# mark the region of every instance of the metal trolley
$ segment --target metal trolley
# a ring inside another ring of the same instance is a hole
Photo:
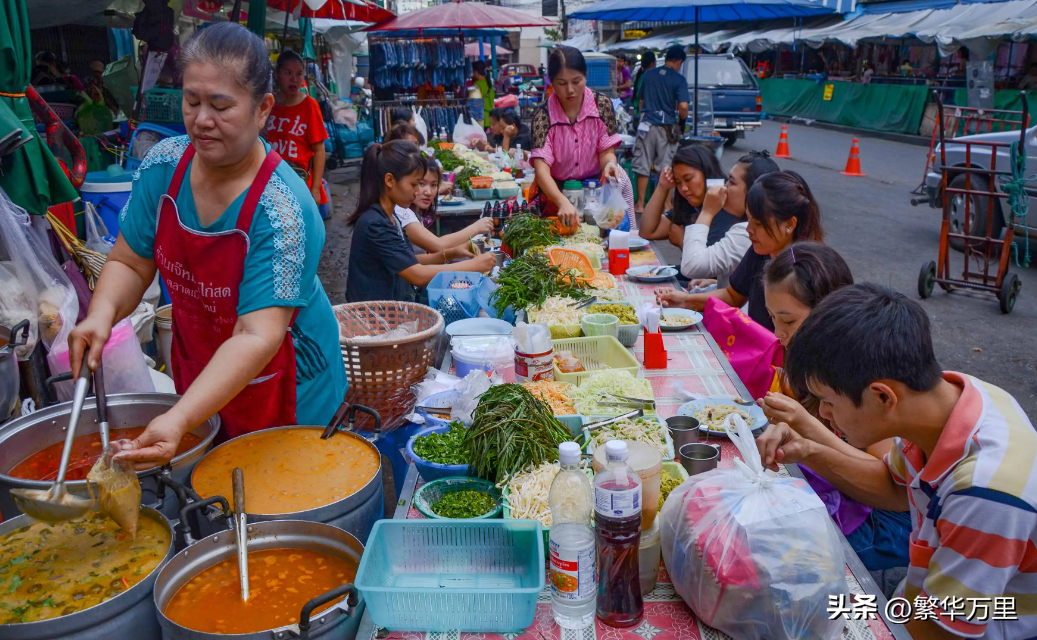
[[[1012,311],[1021,286],[1018,276],[1008,271],[1010,254],[1014,236],[1015,215],[1006,216],[1003,238],[991,237],[991,230],[997,228],[993,217],[1002,215],[1000,199],[1008,199],[1010,194],[998,189],[996,181],[1001,177],[1013,178],[1013,151],[1021,157],[1025,169],[1025,135],[1029,120],[1027,101],[1023,100],[1021,120],[1025,125],[1019,128],[1019,139],[1008,142],[973,140],[966,137],[945,138],[944,110],[938,94],[934,92],[937,105],[941,183],[943,210],[938,260],[924,264],[919,274],[918,291],[921,298],[929,298],[936,284],[948,292],[958,288],[989,292],[997,295],[1002,313],[1006,314]],[[962,242],[964,260],[960,277],[951,276],[950,246],[952,241]],[[985,235],[971,235],[972,208],[980,208],[978,199],[985,201],[986,225],[976,224]],[[948,144],[958,145],[964,152],[964,166],[947,167],[946,152]],[[952,208],[956,199],[962,200],[964,205],[963,225],[960,232],[951,230]],[[973,160],[985,161],[989,152],[989,168],[980,168]],[[964,176],[964,186],[953,186],[952,182],[960,183],[959,176]],[[1001,163],[998,167],[999,151]]]

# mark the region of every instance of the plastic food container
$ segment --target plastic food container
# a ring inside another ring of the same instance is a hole
[[[648,530],[654,522],[657,514],[660,491],[662,463],[662,457],[658,450],[647,444],[626,439],[628,450],[627,464],[638,473],[642,481],[642,531]],[[594,452],[592,465],[595,473],[601,471],[606,465],[605,445],[601,445]]]
[[[553,349],[537,354],[526,354],[515,350],[515,373],[517,382],[532,382],[542,380],[553,381],[553,373],[554,351]]]
[[[444,433],[450,430],[448,424],[428,427],[417,432],[406,442],[406,451],[408,456],[413,461],[418,472],[422,479],[428,482],[442,478],[449,477],[463,476],[467,475],[469,468],[468,464],[454,465],[449,465],[431,462],[417,456],[412,449],[416,439],[434,433]]]
[[[610,336],[618,338],[619,326],[619,320],[617,316],[603,313],[586,314],[581,321],[581,325],[584,335],[589,337],[600,336]]]
[[[564,339],[554,339],[554,352],[570,351],[579,360],[586,370],[580,372],[564,373],[554,364],[554,380],[580,385],[599,370],[608,369],[625,370],[636,376],[640,366],[635,356],[615,338],[610,336],[588,337]]]
[[[515,382],[515,360],[514,339],[507,336],[474,336],[456,338],[451,341],[452,349],[451,354],[456,375],[462,378],[473,370],[480,370],[488,372],[497,372],[502,376],[505,382]]]
[[[661,554],[661,547],[660,526],[658,520],[647,529],[642,530],[640,541],[638,558],[640,574],[640,583],[642,595],[647,596],[656,587]]]

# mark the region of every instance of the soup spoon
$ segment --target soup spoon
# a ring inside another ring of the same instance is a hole
[[[242,468],[235,468],[232,472],[232,478],[235,513],[234,517],[242,601],[247,602],[250,596],[248,570],[247,547],[247,531],[244,482]]]

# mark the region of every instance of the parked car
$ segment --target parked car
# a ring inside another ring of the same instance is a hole
[[[715,132],[723,136],[729,145],[739,138],[744,138],[746,132],[761,126],[762,101],[757,81],[741,59],[731,54],[716,55],[698,55],[699,92],[710,91],[712,98]],[[688,56],[682,67],[682,72],[688,82],[689,91],[693,91],[695,81],[694,56]]]
[[[539,89],[543,86],[543,80],[538,74],[536,69],[533,65],[520,63],[510,63],[501,67],[499,76],[504,86],[505,92],[512,93],[518,93],[518,86],[524,84],[530,85]]]
[[[931,167],[925,178],[926,193],[931,207],[942,209],[944,203],[941,180],[941,148],[939,143],[934,146]],[[948,168],[948,186],[955,188],[966,188],[966,176],[962,173],[955,174],[953,168],[967,166],[965,144],[948,142],[945,150],[946,164]],[[971,195],[969,230],[971,236],[985,236],[987,232],[987,214],[990,198]],[[964,232],[965,203],[963,194],[956,194],[951,202],[950,221],[950,233],[960,233]],[[1026,130],[1024,141],[1027,158],[1027,174],[1033,174],[1037,164],[1037,126]],[[1006,200],[994,198],[995,213],[990,237],[1000,237],[1010,214]],[[1019,131],[1006,130],[997,132],[971,135],[958,138],[973,141],[1002,142],[1007,143],[1019,140]],[[991,170],[992,158],[989,148],[972,145],[969,161],[973,167]],[[969,189],[1002,192],[999,180],[994,180],[991,190],[991,179],[971,174]],[[1024,233],[1032,239],[1037,237],[1037,218],[1028,218],[1026,228],[1018,222],[1015,231],[1016,236],[1021,237]],[[1008,147],[998,147],[995,169],[1002,171],[1010,168],[1010,151]],[[1031,210],[1037,211],[1037,179],[1027,182],[1026,190],[1030,198]],[[960,251],[964,245],[961,240],[952,238],[949,244]]]

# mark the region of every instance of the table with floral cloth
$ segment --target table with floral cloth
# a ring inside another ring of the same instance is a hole
[[[730,640],[729,636],[700,622],[676,592],[661,563],[656,587],[645,599],[644,619],[638,626],[627,629],[612,628],[596,620],[594,626],[578,631],[562,629],[555,624],[552,616],[550,584],[541,592],[533,624],[520,633],[392,632],[375,628],[366,612],[357,635],[357,640],[584,640]],[[709,334],[697,325],[689,330],[664,334],[664,344],[667,351],[668,368],[659,370],[642,369],[640,375],[650,381],[656,397],[658,414],[663,418],[675,415],[682,403],[674,386],[675,381],[688,392],[702,395],[750,397]],[[843,549],[847,559],[846,576],[848,591],[852,598],[860,594],[874,595],[880,614],[884,609],[885,597],[845,539]],[[843,635],[844,640],[898,640],[911,638],[902,626],[879,620],[847,620]],[[394,518],[423,518],[411,504],[412,493],[422,483],[411,463]],[[655,288],[677,284],[648,285],[635,282],[624,276],[617,279],[628,300],[639,308],[643,301],[654,301]],[[719,467],[733,467],[738,451],[730,441],[722,439]],[[632,252],[631,265],[659,265],[654,251]],[[644,352],[642,336],[631,350],[643,365]],[[798,469],[792,465],[781,468],[780,475],[799,475]]]

